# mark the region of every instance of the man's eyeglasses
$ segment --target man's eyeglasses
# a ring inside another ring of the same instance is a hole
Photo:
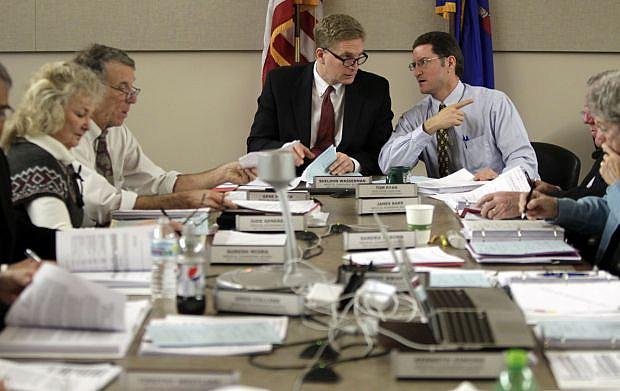
[[[360,65],[364,64],[367,60],[369,55],[364,52],[363,51],[362,55],[356,58],[343,58],[333,52],[329,49],[328,48],[324,48],[322,49],[328,52],[337,59],[341,61],[345,67],[351,67],[355,65],[356,63]]]
[[[4,106],[0,106],[0,120],[4,120],[8,118],[14,111],[12,107],[8,105],[2,105]]]
[[[408,66],[410,71],[414,71],[418,68],[422,69],[426,67],[428,63],[434,60],[443,58],[445,57],[437,56],[439,57],[428,58],[424,58],[420,60],[412,62]]]
[[[133,98],[137,98],[137,96],[141,93],[141,89],[136,87],[124,87],[108,85],[111,88],[118,91],[123,93],[125,95],[126,99],[127,102],[131,101]]]

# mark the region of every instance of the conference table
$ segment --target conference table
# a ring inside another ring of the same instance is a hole
[[[143,330],[138,334],[127,356],[115,362],[124,368],[124,374],[108,386],[106,390],[117,390],[126,389],[129,380],[134,373],[203,373],[234,370],[240,372],[240,384],[274,390],[291,390],[304,369],[288,369],[284,370],[262,369],[251,364],[247,356],[217,357],[182,356],[140,356],[138,352]],[[399,390],[451,390],[460,384],[461,380],[397,380],[391,375],[389,354],[376,357],[340,363],[332,367],[341,378],[338,383],[303,383],[302,390],[380,390],[384,391]],[[256,357],[256,361],[266,365],[304,368],[311,360],[299,358],[299,353],[309,345],[311,340],[325,338],[326,332],[309,328],[298,318],[290,318],[289,327],[285,345],[301,341],[309,341],[300,345],[278,348],[270,354]],[[357,216],[354,198],[333,198],[329,196],[317,196],[323,210],[330,213],[328,223],[359,224],[368,225],[376,223],[371,215]],[[343,244],[342,234],[334,234],[322,239],[323,253],[311,260],[312,264],[335,274],[338,266],[342,264]],[[441,202],[424,197],[421,202],[435,204],[432,234],[439,234],[451,229],[461,229],[457,216]],[[557,389],[553,376],[541,351],[536,350],[538,362],[532,369],[542,389]],[[173,301],[160,300],[155,302],[149,318],[157,318],[176,313]],[[358,344],[342,352],[339,360],[361,356],[364,352],[363,337],[349,337],[351,345]],[[405,214],[382,214],[381,219],[393,230],[406,229]],[[463,268],[479,268],[466,251],[447,247],[446,252],[466,258]],[[482,390],[493,389],[494,380],[472,380],[473,385]],[[215,274],[236,268],[233,266],[221,266],[213,265],[207,274]],[[527,268],[516,265],[494,265],[492,269],[517,270]],[[209,289],[207,315],[214,315],[213,300]],[[541,269],[550,268],[557,270],[557,266],[527,265],[528,269],[537,268]],[[319,233],[326,233],[326,228],[311,229]],[[209,278],[207,285],[212,287],[214,280]],[[380,352],[382,348],[378,346],[374,352]],[[298,243],[303,247],[307,245],[303,242]]]

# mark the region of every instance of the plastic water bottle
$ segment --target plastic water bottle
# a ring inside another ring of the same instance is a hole
[[[197,315],[204,314],[206,305],[205,294],[205,276],[206,262],[205,237],[196,233],[196,227],[191,221],[186,223],[183,229],[183,234],[180,240],[180,252],[178,257],[177,272],[177,281],[176,300],[178,313]]]
[[[527,355],[526,351],[519,349],[510,349],[506,355],[506,369],[501,372],[495,387],[496,391],[538,391],[539,388],[531,370],[527,364]]]
[[[158,219],[157,224],[152,234],[151,247],[152,270],[151,279],[151,294],[153,300],[161,298],[168,299],[174,298],[176,293],[175,285],[176,275],[176,259],[178,252],[178,240],[168,218],[164,216]]]

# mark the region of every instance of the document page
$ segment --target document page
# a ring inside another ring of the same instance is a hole
[[[125,326],[124,310],[126,297],[105,287],[79,278],[52,264],[44,263],[34,276],[32,283],[24,290],[10,309],[6,318],[6,325],[17,326],[46,327],[100,330],[123,330]]]
[[[550,366],[556,381],[560,389],[581,389],[585,390],[604,389],[614,389],[616,390],[620,388],[620,352],[616,351],[585,351],[546,351],[545,354],[549,361]]]
[[[303,172],[301,176],[302,180],[308,183],[313,183],[314,177],[317,176],[327,176],[331,175],[329,172],[329,166],[337,160],[336,146],[332,145],[326,149],[317,157],[311,162]]]
[[[150,270],[151,264],[150,244],[153,226],[133,226],[135,227],[86,229],[60,231],[56,232],[56,257],[60,266],[71,271],[143,271]]]

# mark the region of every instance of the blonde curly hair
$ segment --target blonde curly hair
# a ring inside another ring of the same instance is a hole
[[[16,137],[28,135],[52,134],[62,129],[65,122],[65,108],[73,97],[85,97],[90,99],[95,106],[99,103],[104,93],[104,86],[96,74],[83,66],[70,62],[52,62],[42,66],[32,79],[31,83],[15,113],[8,121],[5,127],[0,144],[6,152]]]

